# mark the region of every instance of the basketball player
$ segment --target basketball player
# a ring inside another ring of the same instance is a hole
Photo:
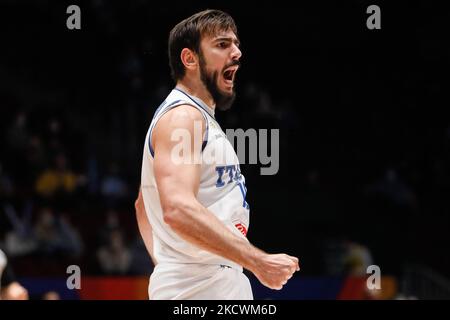
[[[171,71],[177,85],[155,112],[145,140],[141,179],[141,193],[136,202],[137,216],[140,230],[150,254],[157,263],[150,280],[148,296],[152,299],[253,299],[250,283],[242,271],[244,267],[254,274],[262,284],[273,289],[281,289],[299,268],[298,258],[283,254],[268,254],[250,244],[246,237],[249,221],[249,206],[245,199],[246,190],[244,177],[241,173],[237,156],[215,118],[215,109],[227,110],[235,99],[234,82],[241,55],[235,22],[227,13],[215,10],[205,10],[182,21],[173,28],[169,37],[169,55]],[[180,149],[180,139],[173,139],[180,133],[187,133],[189,138],[180,153],[174,151]],[[179,161],[173,154],[182,154],[183,161]],[[223,151],[226,157],[218,157],[218,150]]]

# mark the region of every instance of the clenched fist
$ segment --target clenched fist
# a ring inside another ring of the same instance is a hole
[[[294,272],[298,271],[300,270],[298,258],[284,254],[270,254],[262,253],[258,258],[252,271],[261,283],[267,287],[278,290],[282,289],[282,288],[292,276]]]

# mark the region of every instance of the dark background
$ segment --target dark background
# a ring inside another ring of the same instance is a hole
[[[231,111],[217,113],[223,128],[280,128],[280,170],[276,176],[259,176],[260,165],[241,165],[248,189],[247,199],[251,208],[251,225],[248,237],[256,245],[270,252],[286,252],[300,257],[304,275],[319,275],[332,272],[326,254],[339,243],[354,241],[367,247],[383,273],[401,276],[405,266],[412,264],[424,265],[450,277],[449,190],[450,122],[446,110],[449,105],[449,10],[434,1],[400,1],[382,2],[360,1],[260,2],[200,1],[190,2],[116,1],[0,1],[0,106],[2,175],[8,178],[14,188],[1,194],[2,205],[11,204],[20,215],[27,202],[32,204],[31,220],[36,221],[40,208],[49,207],[56,213],[66,212],[83,239],[84,251],[76,257],[32,254],[13,258],[21,275],[51,274],[48,261],[78,261],[87,273],[102,273],[94,259],[99,233],[108,210],[118,211],[127,242],[138,240],[133,204],[139,186],[143,143],[153,112],[172,88],[167,57],[167,40],[170,29],[183,18],[205,8],[222,9],[231,14],[237,23],[243,52],[242,69],[238,75],[238,97]],[[64,152],[72,171],[83,181],[73,192],[44,197],[36,193],[35,184],[39,174],[53,163],[54,156]],[[127,190],[118,197],[103,194],[100,187],[113,162],[118,168],[117,175]],[[366,7],[375,3],[381,7],[381,30],[368,30]],[[81,30],[68,30],[66,9],[72,3],[81,7]],[[27,116],[21,148],[10,135],[19,113]],[[13,227],[0,210],[0,236],[5,236]],[[54,119],[61,127],[55,132],[48,128]]]

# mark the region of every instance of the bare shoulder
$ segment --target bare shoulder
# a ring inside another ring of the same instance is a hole
[[[155,127],[155,131],[164,131],[178,129],[178,128],[183,129],[192,130],[196,121],[199,121],[203,126],[204,118],[201,112],[196,108],[187,104],[178,106],[166,112],[159,120]]]
[[[172,125],[182,124],[186,122],[190,123],[197,120],[203,121],[204,119],[200,111],[196,107],[186,104],[185,105],[181,105],[174,108],[170,110],[163,115],[159,121],[165,122]]]
[[[153,138],[153,142],[160,139],[165,140],[171,140],[169,138],[174,131],[178,129],[183,129],[187,130],[193,134],[196,124],[200,124],[203,133],[205,129],[205,120],[200,110],[193,106],[187,104],[178,106],[166,112],[159,120],[154,129]]]

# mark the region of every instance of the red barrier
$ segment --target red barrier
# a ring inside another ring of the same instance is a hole
[[[85,300],[148,300],[148,285],[149,281],[148,277],[83,277],[81,283],[82,283],[81,290],[79,290],[80,299]]]

